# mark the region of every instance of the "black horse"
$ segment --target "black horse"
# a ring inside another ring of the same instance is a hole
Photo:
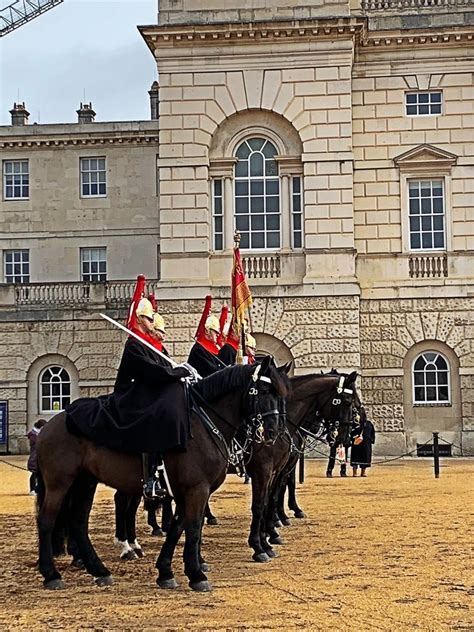
[[[258,562],[266,562],[276,555],[270,543],[280,544],[281,540],[274,526],[274,517],[277,501],[279,480],[290,457],[294,434],[303,423],[312,421],[317,413],[333,427],[337,426],[339,434],[349,436],[351,425],[351,413],[354,402],[359,400],[355,387],[357,372],[346,375],[331,372],[326,374],[311,374],[291,378],[291,393],[287,403],[287,421],[288,431],[279,435],[274,445],[259,446],[254,450],[246,468],[251,477],[252,487],[252,520],[248,544],[254,550],[253,559]]]
[[[172,569],[172,559],[176,545],[184,529],[186,536],[184,554],[185,571],[192,589],[199,591],[211,590],[210,585],[201,567],[200,546],[204,509],[210,494],[221,485],[225,477],[228,460],[228,445],[242,423],[254,425],[260,431],[264,420],[266,440],[273,441],[279,420],[278,401],[289,394],[288,380],[273,367],[270,361],[263,360],[262,365],[227,368],[201,381],[192,387],[211,423],[205,423],[193,408],[190,413],[192,434],[185,452],[172,451],[165,454],[164,460],[176,505],[175,515],[157,561],[159,573],[157,584],[163,588],[173,588],[177,586]],[[46,588],[56,589],[64,586],[61,577],[54,564],[52,545],[52,534],[63,502],[70,490],[71,529],[87,571],[95,577],[97,585],[111,585],[111,574],[98,557],[88,537],[88,521],[97,482],[102,482],[133,497],[141,491],[141,469],[139,455],[120,453],[97,445],[86,438],[70,434],[66,427],[66,413],[60,413],[51,420],[40,435],[38,443],[38,464],[44,486],[38,499],[39,567]]]

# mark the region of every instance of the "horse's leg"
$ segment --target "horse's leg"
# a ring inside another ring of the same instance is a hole
[[[45,588],[50,589],[59,589],[64,588],[64,583],[54,563],[52,539],[55,523],[68,489],[68,485],[46,489],[44,492],[44,497],[40,501],[37,519],[39,546],[39,570],[44,579],[43,583]]]
[[[189,580],[189,586],[194,590],[200,592],[207,592],[212,589],[203,570],[200,554],[200,548],[203,520],[206,502],[209,496],[209,491],[202,488],[196,488],[186,495],[184,529],[185,527],[185,542],[183,554],[185,573]]]
[[[127,511],[126,518],[127,540],[132,549],[137,557],[140,558],[144,557],[144,553],[142,548],[138,542],[136,535],[136,514],[141,501],[141,493],[131,497]]]
[[[184,519],[181,507],[177,505],[176,510],[168,529],[166,538],[163,544],[155,566],[159,570],[159,575],[157,579],[157,583],[159,587],[168,589],[177,587],[178,585],[174,577],[172,566],[172,561],[175,548],[184,528]]]
[[[288,503],[289,509],[293,511],[296,518],[301,519],[306,517],[305,513],[298,505],[296,498],[296,465],[290,473],[288,477]]]
[[[164,532],[158,524],[156,516],[159,506],[160,501],[150,500],[149,499],[144,501],[144,507],[147,514],[147,524],[151,527],[152,531],[152,535],[157,536],[163,536]]]
[[[274,518],[276,511],[278,496],[278,492],[282,478],[278,476],[271,486],[268,497],[268,503],[266,515],[266,532],[268,535],[270,544],[283,544],[283,541],[278,532],[275,525]],[[267,549],[267,554],[272,555],[268,551]]]
[[[114,546],[119,549],[120,559],[128,561],[138,558],[127,540],[127,514],[130,503],[131,497],[117,490],[114,495],[115,515],[115,529]]]
[[[283,526],[289,526],[291,523],[289,518],[285,511],[284,504],[286,491],[289,479],[289,475],[285,476],[280,485],[278,492],[277,509],[277,513],[281,522]]]
[[[208,525],[212,525],[213,526],[218,524],[218,520],[217,520],[216,516],[214,516],[210,508],[209,501],[206,503],[205,512],[205,518]]]
[[[89,517],[97,485],[97,481],[91,478],[87,478],[77,482],[74,488],[74,492],[72,496],[71,511],[71,530],[79,549],[87,571],[95,578],[95,583],[100,586],[110,586],[113,582],[111,572],[105,567],[95,551],[89,538],[88,531],[88,527]]]
[[[252,518],[248,543],[250,547],[254,549],[253,560],[257,562],[268,562],[270,558],[266,552],[262,542],[262,526],[268,491],[268,486],[271,475],[271,470],[259,462],[256,467],[248,468],[251,476],[252,492],[252,503],[251,507],[252,513]],[[263,541],[267,542],[264,536]]]
[[[167,533],[171,526],[173,520],[173,516],[172,499],[167,496],[162,502],[162,519],[161,524],[163,532]]]

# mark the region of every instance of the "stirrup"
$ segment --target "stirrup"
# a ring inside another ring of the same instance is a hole
[[[154,479],[150,479],[144,483],[143,488],[143,495],[145,499],[150,500],[163,500],[167,495],[166,490],[161,487],[158,480]]]

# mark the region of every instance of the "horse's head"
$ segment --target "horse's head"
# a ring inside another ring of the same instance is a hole
[[[277,369],[271,357],[267,356],[261,363],[256,365],[252,375],[249,392],[250,400],[250,413],[251,423],[257,439],[267,444],[273,444],[279,435],[286,416],[286,399],[290,390],[290,385],[285,367]]]
[[[349,445],[352,426],[354,418],[354,410],[360,408],[361,402],[355,386],[356,379],[358,374],[355,371],[349,374],[340,374],[334,370],[328,375],[334,375],[336,381],[331,394],[327,399],[325,403],[325,408],[320,412],[328,424],[327,440],[330,445]]]

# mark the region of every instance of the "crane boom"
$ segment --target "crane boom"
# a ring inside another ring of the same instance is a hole
[[[9,4],[0,8],[0,37],[5,35],[45,12],[51,9],[57,5],[63,2],[63,0],[10,0]],[[3,4],[2,0],[0,2]]]

